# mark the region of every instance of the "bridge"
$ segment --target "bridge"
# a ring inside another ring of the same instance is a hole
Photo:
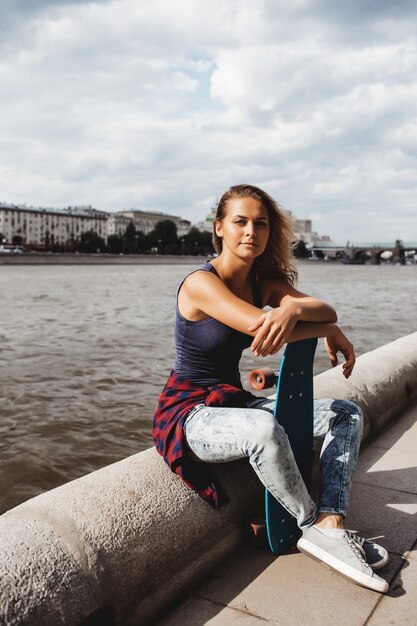
[[[388,259],[395,263],[405,264],[406,257],[417,253],[417,241],[409,241],[395,240],[395,242],[360,242],[356,243],[348,241],[346,244],[331,242],[319,242],[308,248],[312,254],[313,258],[324,258],[341,259],[351,263],[363,263],[367,260],[370,260],[372,264],[380,264],[383,253],[390,252],[392,256],[387,255]]]

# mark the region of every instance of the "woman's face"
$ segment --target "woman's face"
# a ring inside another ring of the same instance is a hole
[[[268,240],[270,232],[269,214],[266,208],[256,199],[249,197],[237,197],[229,200],[226,205],[223,219],[216,223],[216,235],[222,238],[222,242],[223,250],[228,249],[229,251],[243,259],[253,259],[261,255],[265,250]]]

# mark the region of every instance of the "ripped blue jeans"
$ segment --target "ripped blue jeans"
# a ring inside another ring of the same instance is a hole
[[[363,420],[361,409],[351,402],[343,400],[321,399],[314,401],[314,438],[324,437],[320,455],[320,493],[318,507],[309,493],[298,469],[286,434],[273,415],[275,400],[258,398],[248,403],[247,408],[213,407],[199,405],[193,408],[185,421],[184,430],[186,441],[193,459],[209,463],[230,462],[246,456],[262,483],[274,496],[297,520],[299,527],[303,530],[313,524],[319,512],[346,515],[353,476],[356,466],[362,434]]]

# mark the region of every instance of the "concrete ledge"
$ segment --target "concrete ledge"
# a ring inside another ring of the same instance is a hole
[[[234,496],[231,504],[223,508],[219,514],[186,487],[169,469],[154,449],[149,449],[28,501],[0,517],[0,603],[4,624],[34,625],[79,624],[87,617],[108,606],[109,623],[132,624],[146,623],[158,608],[173,600],[181,590],[205,576],[236,548],[241,539],[242,521],[260,502],[262,492],[247,463],[243,461],[219,468],[225,488]],[[101,612],[98,619],[89,623],[102,624]]]
[[[231,500],[230,504],[215,511],[192,492],[169,469],[153,448],[27,501],[0,517],[0,623],[7,625],[48,626],[86,624],[121,624],[125,626],[148,623],[168,604],[211,572],[234,550],[241,540],[243,520],[258,508],[263,496],[263,489],[246,461],[215,466]],[[343,379],[338,368],[316,376],[316,396],[346,398],[358,403],[364,409],[367,438],[376,433],[417,397],[417,332],[359,357],[355,373],[348,382]]]

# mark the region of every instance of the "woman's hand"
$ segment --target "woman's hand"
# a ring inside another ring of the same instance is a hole
[[[343,333],[338,326],[333,326],[332,333],[325,337],[325,345],[332,367],[338,366],[338,361],[337,352],[341,352],[345,358],[345,362],[342,366],[344,378],[348,379],[351,375],[356,359],[353,346],[352,344]]]
[[[288,340],[298,320],[297,307],[292,302],[263,313],[253,325],[248,328],[248,332],[257,332],[250,347],[256,356],[264,356],[276,354]]]

